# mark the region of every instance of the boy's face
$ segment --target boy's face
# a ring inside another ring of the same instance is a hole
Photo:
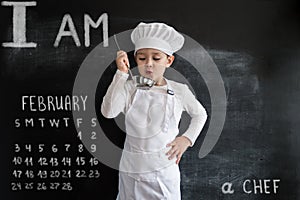
[[[174,60],[174,56],[169,56],[162,52],[158,50],[149,48],[145,48],[137,51],[136,54],[135,59],[138,66],[139,73],[143,76],[152,79],[158,83],[161,83],[163,80],[163,76],[166,68],[170,66],[173,62]]]

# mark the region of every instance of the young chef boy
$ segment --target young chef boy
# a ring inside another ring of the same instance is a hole
[[[205,109],[198,101],[186,85],[164,78],[164,73],[167,68],[171,66],[175,58],[173,53],[179,50],[183,45],[184,41],[184,37],[173,28],[163,23],[140,23],[131,34],[131,39],[135,47],[134,57],[137,64],[140,75],[155,81],[155,85],[148,90],[138,89],[135,85],[132,80],[128,80],[128,76],[129,61],[126,52],[122,51],[117,52],[116,64],[118,68],[103,100],[101,107],[101,111],[104,116],[108,118],[114,118],[121,112],[125,113],[126,138],[120,163],[119,176],[119,193],[117,199],[122,200],[127,200],[131,199],[140,200],[154,200],[158,199],[181,200],[180,185],[180,173],[178,164],[183,154],[187,148],[193,146],[205,123],[207,116]],[[191,121],[187,130],[181,136],[177,136],[179,132],[178,127],[181,115],[184,110],[191,116]]]

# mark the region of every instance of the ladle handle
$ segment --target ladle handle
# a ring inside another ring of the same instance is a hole
[[[129,66],[128,65],[128,70],[132,80],[134,80],[133,75],[131,71]]]
[[[114,35],[114,40],[117,47],[119,51],[121,50],[119,45],[115,34]],[[132,80],[134,80],[133,75],[130,69],[129,62],[128,60],[128,66],[127,67]]]

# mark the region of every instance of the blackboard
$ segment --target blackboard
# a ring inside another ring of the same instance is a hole
[[[54,1],[25,2],[2,1],[0,8],[0,43],[1,77],[0,81],[1,129],[1,147],[0,193],[3,199],[82,199],[86,198],[110,200],[115,199],[118,192],[118,171],[93,157],[94,146],[84,144],[76,123],[87,123],[90,129],[85,133],[93,137],[93,123],[95,119],[108,139],[119,148],[122,148],[125,136],[122,123],[122,115],[117,119],[105,119],[100,112],[100,105],[104,94],[116,70],[113,59],[104,67],[99,64],[101,72],[95,85],[95,96],[84,96],[84,91],[73,99],[78,101],[78,109],[83,109],[85,98],[93,102],[92,108],[96,111],[95,115],[76,120],[72,108],[69,104],[61,110],[52,110],[52,104],[44,110],[37,104],[38,100],[47,102],[47,98],[57,98],[67,102],[74,94],[74,84],[81,69],[94,55],[99,61],[115,57],[111,36],[133,29],[139,22],[165,22],[200,44],[215,66],[222,80],[226,99],[226,115],[220,136],[211,151],[203,157],[199,157],[199,152],[204,143],[212,124],[213,101],[206,79],[189,60],[178,54],[169,74],[170,80],[175,73],[180,73],[181,81],[187,83],[207,110],[209,118],[195,145],[185,153],[180,163],[182,200],[203,199],[207,200],[232,199],[278,199],[291,200],[300,199],[299,125],[300,75],[300,4],[296,1],[261,0],[257,1],[182,1],[176,0],[171,2],[157,1],[146,2],[136,1]],[[190,119],[184,114],[180,126],[181,132],[185,130]],[[65,32],[69,32],[74,28],[76,35],[59,35],[60,29],[65,22]],[[196,49],[189,49],[191,57],[202,53]],[[127,47],[130,42],[120,38],[120,46]],[[16,22],[25,24],[25,29],[15,29]],[[97,55],[98,49],[107,49],[107,55]],[[105,154],[115,156],[113,151],[100,149]],[[97,20],[103,17],[103,21],[95,28]],[[103,22],[107,22],[107,29],[103,28]],[[18,40],[14,33],[22,34]],[[90,74],[99,69],[91,68]],[[13,17],[15,11],[22,14]],[[132,51],[128,50],[129,54],[132,58]]]

